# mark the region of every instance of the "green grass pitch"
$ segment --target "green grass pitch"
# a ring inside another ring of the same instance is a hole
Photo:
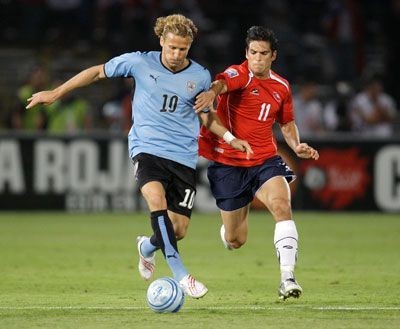
[[[272,242],[274,225],[270,214],[253,212],[250,215],[249,240],[242,249],[231,252],[223,248],[219,238],[220,219],[218,214],[194,214],[187,237],[179,243],[181,255],[189,271],[208,286],[210,292],[201,300],[187,298],[181,311],[175,314],[156,314],[146,307],[145,295],[148,284],[140,278],[137,269],[136,235],[151,233],[147,214],[0,213],[0,328],[241,328],[333,328],[400,328],[400,214],[358,213],[325,213],[299,212],[295,213],[300,239],[297,278],[305,292],[299,300],[278,301],[279,270]],[[155,277],[170,275],[161,253],[158,253]]]

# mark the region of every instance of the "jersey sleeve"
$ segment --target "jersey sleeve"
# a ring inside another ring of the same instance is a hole
[[[201,91],[206,91],[210,89],[211,83],[211,77],[210,72],[206,69],[204,69],[205,73],[204,71],[204,79],[203,77],[204,83],[203,90]]]
[[[281,107],[281,109],[278,113],[277,118],[277,122],[282,125],[283,125],[294,120],[295,119],[293,105],[292,95],[290,89],[289,89],[286,96],[283,101]]]
[[[126,53],[119,56],[113,58],[104,64],[104,70],[105,74],[108,78],[121,77],[135,77],[135,69],[141,62],[141,52],[135,52],[133,53]]]
[[[228,67],[225,71],[216,75],[216,80],[225,80],[225,81],[227,85],[228,91],[231,91],[245,87],[249,82],[250,78],[248,72],[244,71],[242,67],[237,65],[233,65],[233,66]]]
[[[206,69],[205,70],[204,77],[203,81],[204,81],[203,89],[200,91],[206,91],[210,89],[211,83],[211,76],[210,72]],[[210,111],[210,109],[208,108],[206,108],[201,111],[205,113],[211,112]]]

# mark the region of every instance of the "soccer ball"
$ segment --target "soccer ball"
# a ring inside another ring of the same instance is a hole
[[[173,279],[168,277],[164,277],[157,279],[150,284],[147,290],[147,303],[150,308],[155,312],[159,313],[172,312],[178,312],[182,306],[184,302],[184,293],[177,282]]]

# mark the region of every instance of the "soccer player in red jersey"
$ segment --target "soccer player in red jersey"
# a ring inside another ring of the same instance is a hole
[[[303,291],[294,276],[298,245],[298,234],[292,215],[290,190],[288,185],[295,177],[294,173],[277,154],[277,145],[272,129],[274,122],[278,122],[286,142],[298,157],[317,160],[319,156],[318,152],[306,143],[301,143],[297,127],[295,123],[291,92],[289,82],[271,70],[271,66],[277,55],[277,40],[272,31],[261,26],[253,26],[247,31],[246,46],[246,61],[239,65],[232,65],[223,72],[217,75],[210,90],[198,95],[195,105],[196,112],[212,106],[215,99],[218,95],[217,113],[223,123],[229,130],[222,139],[202,128],[199,140],[199,154],[212,161],[207,171],[211,189],[222,216],[221,238],[226,248],[231,249],[239,248],[246,242],[248,229],[248,214],[254,195],[268,208],[276,222],[274,237],[274,242],[280,264],[281,282],[278,292],[280,298],[299,297]],[[254,153],[249,159],[244,153],[234,150],[228,143],[235,137],[249,141]]]

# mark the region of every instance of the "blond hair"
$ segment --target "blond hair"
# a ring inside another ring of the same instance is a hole
[[[160,38],[161,36],[165,38],[167,33],[171,33],[178,36],[183,37],[189,37],[192,41],[196,35],[198,30],[192,20],[180,14],[175,14],[164,17],[157,18],[154,28],[155,35]]]

